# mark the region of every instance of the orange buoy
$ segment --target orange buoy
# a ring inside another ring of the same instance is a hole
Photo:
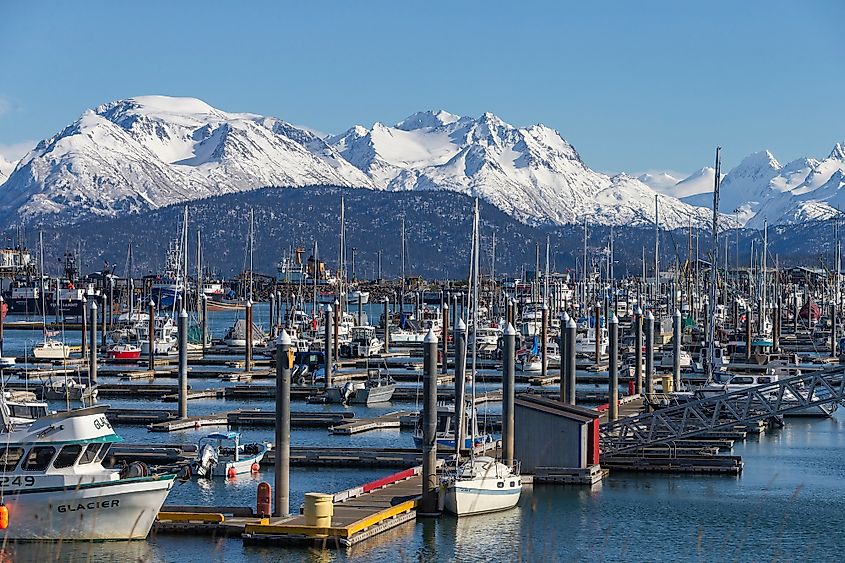
[[[0,530],[4,530],[8,528],[9,522],[9,513],[8,509],[4,504],[0,504]]]
[[[251,472],[253,473],[257,473],[260,471],[260,467],[259,463],[255,462],[251,465]]]
[[[237,475],[237,473],[234,467],[230,467],[227,472],[227,477],[231,479],[235,478]]]

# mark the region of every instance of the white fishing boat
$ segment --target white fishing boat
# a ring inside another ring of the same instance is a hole
[[[596,339],[595,328],[591,327],[584,333],[577,334],[576,339],[576,355],[595,355],[596,347]],[[607,353],[607,348],[609,339],[607,329],[603,327],[601,331],[600,355],[604,357]]]
[[[194,471],[197,476],[202,478],[221,477],[233,477],[237,475],[256,471],[261,461],[268,450],[267,444],[240,444],[240,432],[214,432],[199,441],[197,457],[194,463]]]
[[[103,405],[42,416],[29,424],[14,425],[4,399],[0,404],[4,426],[0,451],[0,484],[4,485],[3,503],[8,515],[8,526],[2,533],[4,540],[34,540],[77,541],[142,539],[146,537],[174,482],[175,474],[151,474],[143,464],[133,463],[121,470],[104,468],[102,462],[112,444],[121,440],[114,432],[105,415],[108,405]]]
[[[389,375],[383,376],[378,369],[372,369],[367,381],[361,382],[348,381],[342,385],[327,388],[325,393],[326,401],[330,403],[351,404],[362,404],[371,405],[390,401],[394,393],[396,386]]]
[[[350,357],[368,357],[376,355],[380,353],[383,347],[383,342],[375,336],[375,327],[371,326],[354,326],[350,332],[351,336],[348,348]]]

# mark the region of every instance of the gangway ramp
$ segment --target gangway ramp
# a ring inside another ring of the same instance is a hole
[[[600,425],[600,449],[603,457],[656,444],[664,443],[746,423],[762,420],[805,409],[813,409],[845,401],[845,366],[837,366],[832,368],[782,379],[775,382],[665,408],[656,411],[605,423]]]

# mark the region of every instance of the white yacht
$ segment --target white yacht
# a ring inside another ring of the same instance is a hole
[[[121,440],[114,432],[105,415],[108,405],[102,405],[42,416],[30,423],[18,426],[13,423],[8,406],[3,400],[0,405],[4,427],[0,452],[0,466],[3,470],[0,485],[3,489],[3,502],[8,511],[8,526],[2,533],[4,540],[48,540],[61,541],[142,539],[146,537],[174,482],[175,474],[150,474],[142,464],[132,464],[121,470],[104,468],[102,462],[112,444]]]

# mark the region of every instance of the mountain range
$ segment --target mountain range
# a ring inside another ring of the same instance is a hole
[[[556,131],[541,124],[518,128],[487,112],[475,119],[442,111],[420,111],[392,126],[377,123],[368,128],[358,125],[342,133],[324,137],[274,117],[221,111],[195,98],[144,96],[111,102],[87,111],[51,138],[42,140],[13,167],[0,161],[0,227],[15,224],[70,224],[92,217],[122,217],[179,203],[267,187],[300,187],[326,185],[383,192],[445,190],[478,197],[527,225],[568,225],[586,222],[596,225],[651,225],[657,198],[661,227],[704,226],[710,221],[714,171],[707,167],[682,180],[668,174],[610,175],[589,169],[573,146]],[[760,226],[765,219],[774,224],[828,218],[836,213],[845,164],[841,144],[825,160],[804,159],[782,166],[767,152],[753,154],[724,176],[722,206],[725,226]]]

